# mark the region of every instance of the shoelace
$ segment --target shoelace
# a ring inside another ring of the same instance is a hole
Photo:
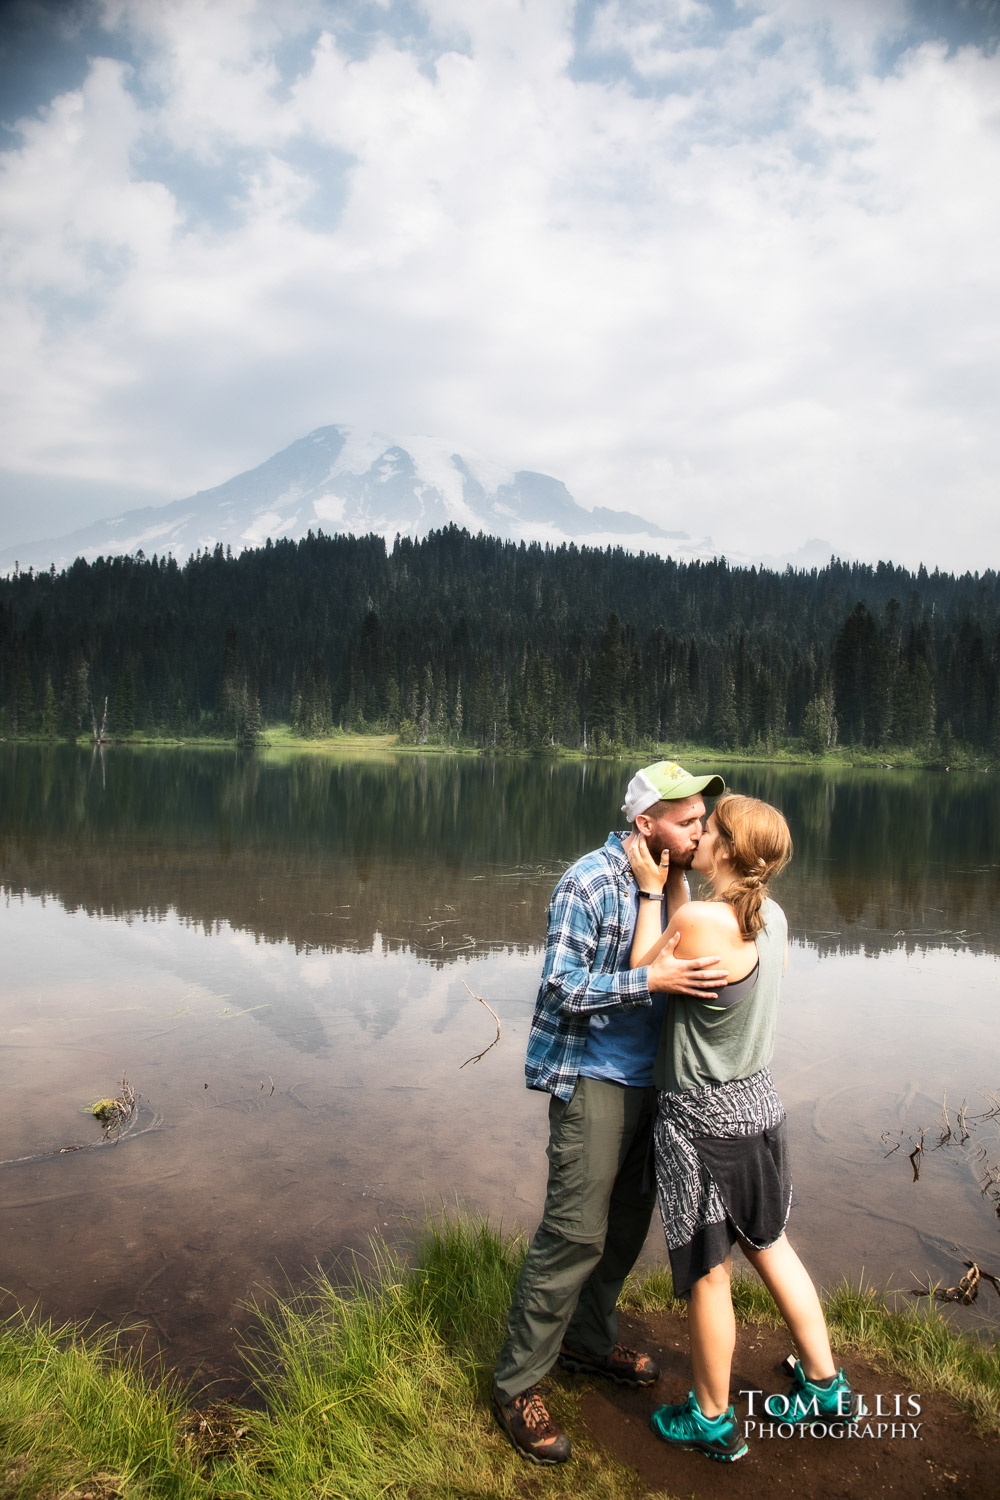
[[[521,1414],[526,1426],[542,1435],[552,1429],[552,1423],[546,1408],[540,1396],[535,1392],[525,1399],[521,1410]]]
[[[616,1359],[628,1364],[637,1372],[650,1366],[650,1358],[631,1348],[616,1343],[609,1357],[609,1362],[614,1362]]]

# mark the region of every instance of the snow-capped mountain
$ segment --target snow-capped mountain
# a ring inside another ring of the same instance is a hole
[[[425,437],[391,438],[330,425],[310,433],[255,468],[216,487],[163,506],[133,510],[62,537],[9,548],[0,554],[0,569],[65,567],[76,558],[133,554],[142,549],[146,556],[172,554],[181,562],[195,552],[222,544],[236,552],[281,538],[299,539],[311,531],[382,535],[390,546],[396,533],[418,537],[450,523],[506,539],[601,547],[618,546],[690,559],[716,555],[709,539],[693,543],[684,532],[669,532],[636,515],[609,509],[588,510],[578,505],[560,480],[533,471],[509,471],[475,454],[459,455],[446,445]]]

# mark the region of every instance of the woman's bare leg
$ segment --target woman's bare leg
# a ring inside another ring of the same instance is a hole
[[[806,1378],[813,1380],[824,1380],[836,1374],[822,1307],[811,1278],[783,1233],[776,1243],[765,1249],[754,1249],[741,1240],[741,1247],[747,1259],[766,1285],[794,1339]]]
[[[731,1258],[727,1257],[724,1264],[717,1265],[692,1285],[688,1319],[694,1390],[699,1406],[705,1417],[715,1417],[726,1411],[730,1404],[730,1388],[731,1368],[735,1342],[735,1322],[731,1292]]]

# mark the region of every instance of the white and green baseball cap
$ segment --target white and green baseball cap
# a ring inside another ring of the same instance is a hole
[[[640,770],[633,776],[627,788],[625,800],[621,810],[630,823],[641,813],[660,800],[678,800],[699,794],[718,796],[726,790],[724,780],[720,775],[693,776],[676,762],[664,760]]]

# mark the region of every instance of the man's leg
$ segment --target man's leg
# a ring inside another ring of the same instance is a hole
[[[534,1236],[520,1276],[508,1318],[508,1333],[494,1372],[494,1391],[501,1402],[507,1402],[521,1391],[537,1383],[553,1366],[582,1285],[601,1256],[601,1244],[573,1241],[547,1229],[542,1223]]]
[[[646,1092],[581,1077],[569,1104],[553,1098],[550,1104],[549,1176],[543,1219],[528,1251],[509,1314],[507,1338],[499,1356],[494,1375],[494,1391],[503,1404],[542,1378],[554,1363],[582,1289],[604,1256],[610,1206],[623,1161],[631,1163],[630,1140],[626,1140],[626,1095]],[[608,1296],[614,1277],[600,1277],[602,1305]],[[644,1239],[645,1230],[632,1255],[633,1262]],[[647,1229],[653,1199],[645,1213]],[[605,1354],[610,1345],[603,1343],[600,1352]]]
[[[656,1190],[649,1159],[651,1135],[656,1113],[656,1089],[628,1088],[622,1090],[623,1126],[619,1169],[610,1199],[603,1254],[581,1290],[580,1298],[565,1334],[566,1348],[599,1360],[608,1355],[617,1343],[617,1304],[625,1278],[636,1262],[646,1239],[656,1199]]]

